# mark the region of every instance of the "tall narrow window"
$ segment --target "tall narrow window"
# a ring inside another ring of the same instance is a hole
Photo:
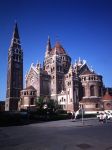
[[[85,87],[81,88],[83,89],[83,98],[85,95]]]
[[[30,103],[30,105],[33,105],[34,103],[34,98],[31,98]]]
[[[94,90],[94,86],[93,84],[90,88],[90,96],[94,96],[95,95]]]
[[[101,86],[99,86],[99,87],[98,91],[99,89],[98,93],[101,98],[102,93]]]

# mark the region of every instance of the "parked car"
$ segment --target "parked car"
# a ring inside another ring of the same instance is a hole
[[[108,120],[112,119],[112,113],[108,112],[105,114],[107,114],[107,118]]]
[[[99,121],[103,121],[102,120],[104,121],[112,119],[112,113],[103,111],[101,112],[97,112],[97,119],[98,117]]]

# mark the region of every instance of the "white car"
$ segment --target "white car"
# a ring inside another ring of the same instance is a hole
[[[106,116],[107,114],[107,118],[108,120],[112,119],[112,113],[107,113]]]
[[[108,112],[99,112],[97,113],[97,117],[100,121],[102,117],[103,121],[105,119],[109,120],[112,119],[112,113]]]

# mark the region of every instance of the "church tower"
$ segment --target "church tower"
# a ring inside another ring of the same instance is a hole
[[[68,71],[71,63],[71,59],[66,52],[60,43],[60,42],[57,41],[55,44],[55,45],[52,49],[51,47],[50,38],[48,37],[47,45],[46,48],[44,64],[44,68],[47,73],[51,76],[50,85],[50,91],[51,99],[57,100],[58,94],[59,94],[63,91],[65,90],[64,80],[64,76]]]
[[[6,95],[5,110],[8,111],[14,111],[18,109],[18,102],[20,98],[20,92],[23,88],[23,52],[21,48],[20,38],[19,36],[17,23],[16,23],[14,28],[13,35],[12,39],[11,44],[8,51],[8,61],[7,78],[7,90]]]

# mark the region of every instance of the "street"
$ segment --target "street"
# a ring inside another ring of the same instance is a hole
[[[39,123],[21,126],[1,127],[0,128],[0,150],[112,150],[112,121],[108,121],[107,123],[101,124],[98,120],[94,118],[95,119],[84,119],[84,123],[83,124],[81,119],[75,120],[77,121],[67,120],[55,121],[49,122]]]

